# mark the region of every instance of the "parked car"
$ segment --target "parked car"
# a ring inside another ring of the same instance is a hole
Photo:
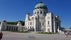
[[[1,40],[3,35],[2,31],[0,31],[0,40]]]

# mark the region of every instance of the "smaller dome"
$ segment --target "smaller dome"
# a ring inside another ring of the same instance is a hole
[[[44,3],[40,2],[37,4],[36,3],[35,9],[40,8],[47,9],[46,5]]]
[[[8,22],[5,20],[3,20],[3,22]]]

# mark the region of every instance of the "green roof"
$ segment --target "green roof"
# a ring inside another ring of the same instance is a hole
[[[25,23],[24,21],[18,21],[16,22],[7,22],[7,24],[17,25],[18,22],[22,22],[21,23],[24,27]]]
[[[36,3],[35,9],[40,8],[47,9],[47,7],[44,3],[40,2],[37,4]]]

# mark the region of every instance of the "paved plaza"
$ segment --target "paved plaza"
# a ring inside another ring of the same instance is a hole
[[[69,37],[65,37],[65,35],[63,34],[41,34],[29,33],[22,33],[10,32],[3,32],[3,36],[2,40],[71,40],[71,39],[70,35]]]

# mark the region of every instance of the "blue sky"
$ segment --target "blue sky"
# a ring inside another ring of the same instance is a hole
[[[3,21],[1,20],[6,19],[8,21],[14,21],[21,20],[25,20],[26,13],[28,13],[29,12],[32,16],[34,7],[38,2],[38,0],[0,0],[0,21]],[[47,6],[48,10],[49,11],[53,12],[54,15],[58,15],[60,17],[61,21],[61,26],[67,28],[71,27],[71,0],[40,0]]]

